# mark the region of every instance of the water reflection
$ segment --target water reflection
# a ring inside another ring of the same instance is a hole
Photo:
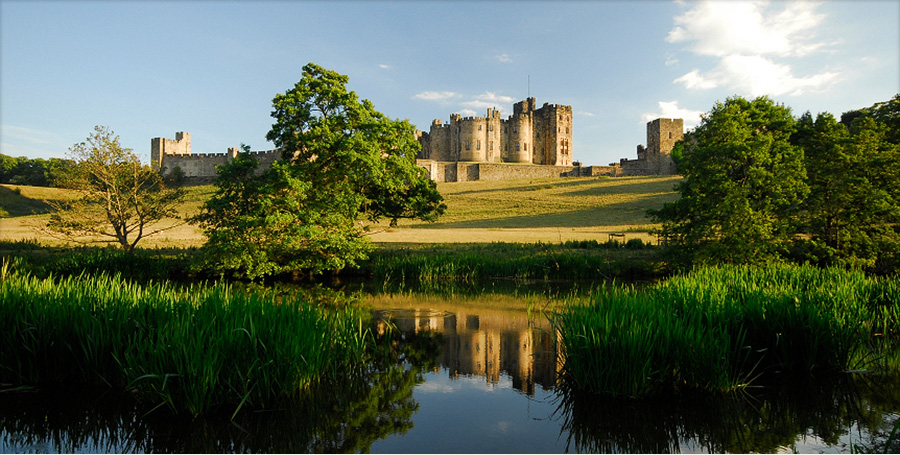
[[[367,365],[275,409],[239,413],[233,421],[230,413],[213,414],[194,420],[140,407],[127,395],[84,389],[0,392],[0,453],[25,452],[181,453],[266,452],[290,453],[421,452],[576,452],[580,453],[759,452],[900,452],[900,436],[887,443],[900,415],[900,375],[841,375],[819,378],[775,377],[764,387],[737,394],[683,394],[646,400],[605,400],[573,392],[558,384],[554,340],[545,317],[537,309],[549,306],[547,297],[488,294],[474,297],[409,294],[370,296],[367,301],[377,317],[372,326],[380,347]]]
[[[82,388],[0,392],[0,453],[222,453],[245,452],[288,453],[367,453],[373,442],[393,434],[402,435],[412,427],[412,416],[420,408],[411,391],[424,381],[423,372],[437,354],[438,347],[431,339],[413,337],[412,340],[375,352],[371,362],[335,381],[320,384],[277,408],[239,413],[232,419],[233,409],[210,413],[196,419],[184,416],[173,416],[164,409],[150,410],[138,404],[127,394]],[[426,363],[420,365],[416,359],[424,359]]]
[[[535,394],[535,383],[550,389],[556,384],[556,356],[554,340],[549,330],[538,321],[528,319],[527,315],[509,311],[489,311],[457,308],[456,312],[424,310],[383,309],[375,312],[379,333],[385,333],[391,325],[405,336],[412,334],[431,336],[439,340],[440,353],[435,360],[436,368],[446,369],[452,378],[462,375],[483,377],[490,384],[500,383],[501,373],[510,376],[514,388],[530,395]]]

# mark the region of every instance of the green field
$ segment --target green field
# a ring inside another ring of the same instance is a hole
[[[611,233],[626,234],[618,240],[636,238],[653,242],[648,232],[653,226],[646,216],[646,209],[657,208],[678,197],[673,188],[680,176],[661,177],[576,178],[554,179],[529,179],[492,182],[484,181],[437,184],[449,209],[439,222],[401,221],[397,227],[373,226],[372,241],[388,244],[522,242],[561,242],[569,240],[589,240],[608,241]],[[0,240],[34,239],[43,243],[55,243],[54,239],[38,230],[48,217],[49,207],[45,200],[63,200],[72,197],[72,193],[61,189],[0,184],[0,207],[9,213],[9,217],[0,219]],[[141,245],[147,247],[178,247],[199,246],[204,241],[200,231],[192,226],[186,225],[147,239]],[[212,185],[191,186],[180,213],[186,216],[194,215],[213,191]]]

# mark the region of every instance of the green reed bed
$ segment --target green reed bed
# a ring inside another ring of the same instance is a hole
[[[278,401],[301,393],[321,378],[333,377],[364,358],[369,337],[354,309],[322,309],[293,297],[277,297],[237,292],[226,286],[177,288],[164,284],[139,285],[105,275],[83,278],[42,279],[0,269],[0,376],[0,383],[20,385],[43,384],[96,384],[133,392],[146,403],[169,406],[173,411],[198,415],[214,407],[227,406],[236,413],[243,407],[269,407]]]
[[[441,245],[424,248],[396,249],[382,249],[372,254],[370,260],[362,264],[362,269],[372,276],[385,281],[398,280],[404,281],[427,282],[452,280],[467,281],[484,278],[505,278],[557,280],[561,279],[600,280],[617,277],[621,278],[640,279],[660,275],[663,271],[655,249],[641,243],[638,238],[626,244],[615,242],[568,242],[564,244],[523,244],[501,243],[465,245]]]
[[[900,336],[900,284],[897,279],[875,278],[853,271],[792,266],[771,266],[764,268],[742,267],[720,267],[701,269],[675,277],[639,292],[618,288],[605,288],[595,293],[588,302],[575,303],[555,313],[554,322],[560,334],[564,360],[563,376],[565,386],[602,395],[640,397],[679,388],[727,391],[744,387],[769,372],[799,373],[895,367]]]

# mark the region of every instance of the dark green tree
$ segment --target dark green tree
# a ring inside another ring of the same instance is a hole
[[[805,205],[803,232],[807,235],[798,239],[799,250],[822,265],[843,265],[883,271],[896,268],[900,253],[900,156],[900,147],[889,140],[892,133],[891,122],[880,123],[875,120],[878,116],[867,114],[865,109],[841,117],[845,119],[852,118],[849,125],[838,121],[829,113],[819,114],[814,121],[808,112],[798,120],[798,129],[791,141],[804,148],[810,193]],[[886,106],[884,102],[875,106]]]
[[[663,226],[657,233],[668,241],[669,250],[677,261],[685,263],[761,263],[778,259],[789,246],[794,234],[801,204],[809,190],[806,184],[802,149],[789,141],[796,125],[790,109],[763,96],[750,101],[737,96],[716,104],[711,111],[703,116],[700,125],[686,134],[677,162],[678,170],[685,178],[676,186],[682,197],[648,214]]]
[[[385,219],[392,225],[402,218],[433,220],[442,213],[445,207],[433,181],[414,162],[419,147],[412,125],[406,120],[393,120],[376,111],[369,100],[359,100],[355,92],[346,90],[347,77],[312,64],[304,66],[302,79],[290,90],[274,97],[272,117],[276,120],[267,136],[282,152],[283,160],[261,173],[251,156],[247,153],[220,169],[216,184],[217,192],[196,218],[207,235],[208,266],[251,278],[281,273],[305,271],[314,274],[353,266],[372,250],[368,235],[376,224]]]

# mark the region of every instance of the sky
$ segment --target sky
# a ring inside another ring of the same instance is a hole
[[[348,87],[389,117],[407,120],[426,132],[435,118],[448,122],[451,113],[484,117],[488,108],[498,108],[507,119],[514,103],[532,97],[542,103],[573,106],[573,157],[586,165],[605,165],[623,158],[636,158],[636,145],[646,143],[646,123],[658,117],[683,118],[688,129],[699,124],[701,114],[729,98],[767,96],[790,107],[796,117],[806,112],[839,114],[888,100],[900,92],[900,1],[754,2],[624,1],[280,1],[46,1],[0,0],[0,154],[33,158],[65,157],[70,146],[86,139],[97,125],[105,125],[146,162],[152,137],[174,138],[176,131],[190,132],[193,153],[222,153],[243,143],[258,151],[275,148],[264,139],[272,124],[272,99],[300,80],[304,64],[311,62],[349,77]]]

